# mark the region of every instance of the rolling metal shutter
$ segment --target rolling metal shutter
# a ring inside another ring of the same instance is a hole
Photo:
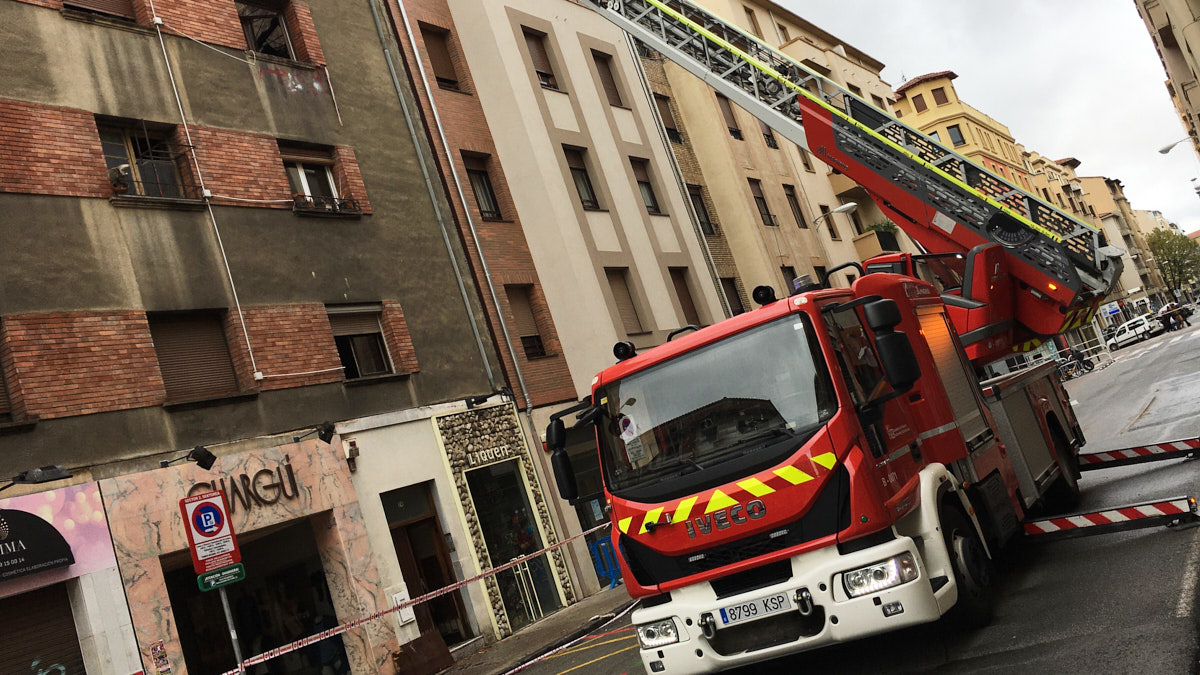
[[[627,334],[634,334],[643,332],[643,327],[639,317],[628,285],[626,268],[606,268],[605,273],[624,328]]]
[[[229,349],[221,323],[217,316],[205,314],[187,314],[150,317],[150,327],[169,402],[188,401],[237,394],[238,387]]]
[[[60,583],[0,600],[0,671],[7,673],[63,673],[67,675],[85,675],[85,669],[70,603],[65,584]]]
[[[685,319],[688,324],[697,326],[701,325],[700,319],[687,283],[687,268],[670,268],[670,274],[679,303]]]
[[[506,290],[512,315],[515,332],[520,337],[540,335],[531,303],[531,286],[525,285],[519,286],[506,286]]]
[[[372,334],[382,334],[379,313],[367,313],[343,314],[329,314],[329,320],[334,336],[342,336]]]
[[[546,48],[544,35],[532,32],[527,30],[524,34],[533,67],[536,72],[552,75],[554,72],[552,68],[550,59]]]
[[[131,0],[64,0],[64,6],[68,8],[75,8],[93,11],[122,17],[133,20],[137,18],[133,10]]]
[[[941,311],[920,313],[919,318],[922,332],[930,349],[938,371],[939,376],[946,390],[961,434],[965,441],[969,442],[988,428],[980,410],[973,379],[969,377],[957,350],[945,316]]]
[[[621,106],[624,104],[612,70],[612,57],[605,53],[593,50],[592,53],[600,80],[607,99],[610,105]]]

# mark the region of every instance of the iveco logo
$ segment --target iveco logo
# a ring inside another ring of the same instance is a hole
[[[698,532],[704,535],[711,534],[714,528],[718,530],[726,529],[735,524],[744,524],[750,519],[759,519],[765,516],[766,510],[765,504],[761,500],[755,499],[747,503],[744,507],[740,504],[695,518],[685,523],[689,538],[695,538]]]

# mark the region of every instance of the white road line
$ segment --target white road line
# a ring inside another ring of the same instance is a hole
[[[1184,339],[1185,335],[1180,335],[1171,340],[1168,344],[1168,345],[1172,345],[1178,342],[1183,339]]]
[[[1176,618],[1191,619],[1194,606],[1197,582],[1197,568],[1200,563],[1200,529],[1196,529],[1192,537],[1192,545],[1184,569],[1183,577],[1181,581],[1181,592],[1175,613]]]
[[[1070,403],[1072,406],[1076,406],[1080,405],[1079,401],[1077,400],[1072,399],[1070,402]]]

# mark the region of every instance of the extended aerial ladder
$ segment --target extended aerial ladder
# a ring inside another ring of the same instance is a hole
[[[1036,338],[1075,329],[1088,321],[1119,278],[1122,269],[1121,250],[1106,243],[1101,232],[948,149],[817,73],[701,8],[682,0],[587,0],[591,7],[635,38],[698,77],[780,134],[860,184],[889,218],[930,253],[960,253],[967,261],[965,285],[943,296],[971,357],[978,362],[1036,346]]]

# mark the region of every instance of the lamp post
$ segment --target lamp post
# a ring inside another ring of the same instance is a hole
[[[0,492],[17,484],[38,484],[70,478],[72,474],[66,469],[60,465],[52,465],[24,471],[9,479],[7,484],[0,486]]]
[[[1181,143],[1191,140],[1191,136],[1187,136],[1183,138],[1176,141],[1163,146],[1158,151],[1159,153],[1164,155],[1168,153],[1175,147]]]
[[[835,214],[852,212],[857,208],[858,204],[855,202],[848,202],[841,205],[829,212],[816,217],[813,221],[813,229],[816,230],[818,225],[821,221],[829,218]]]

